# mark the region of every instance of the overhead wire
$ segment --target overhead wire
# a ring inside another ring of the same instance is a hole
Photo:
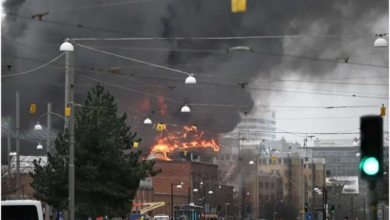
[[[101,4],[89,6],[83,7],[82,6],[77,8],[70,9],[54,10],[55,12],[59,11],[61,12],[78,11],[91,9],[100,8],[104,8],[113,6],[124,5],[139,3],[151,2],[158,1],[169,1],[167,0],[133,0],[131,1],[127,1],[111,3]],[[52,9],[51,11],[53,11]]]
[[[103,32],[110,33],[125,35],[126,33],[127,35],[129,34],[137,36],[143,36],[143,34],[140,34],[131,32],[123,31],[119,31],[101,28],[94,27],[82,25],[83,24],[74,24],[58,21],[54,21],[46,19],[39,20],[33,19],[31,19],[31,16],[28,16],[11,13],[4,13],[7,15],[23,19],[31,21],[36,21],[40,23],[47,24],[59,25],[64,26],[71,27],[75,28],[80,29],[90,30]],[[64,38],[54,38],[57,39],[64,40],[65,36]]]
[[[54,62],[65,54],[65,52],[61,54],[52,60],[38,67],[31,70],[29,70],[24,72],[13,74],[7,75],[3,75],[0,77],[4,78],[9,77],[13,77],[23,75],[28,73],[33,72],[40,69],[45,67],[46,66]]]
[[[352,37],[356,38],[357,37],[375,37],[375,35],[371,34],[369,35],[280,35],[258,36],[238,36],[216,37],[170,37],[172,38],[166,37],[144,37],[110,38],[73,38],[73,40],[80,41],[145,41],[158,40],[170,41],[193,40],[226,40],[249,39],[272,39],[295,38],[333,38]]]
[[[253,51],[251,52],[247,52],[247,55],[253,54],[257,54],[271,56],[276,56],[292,58],[305,59],[307,60],[322,61],[335,63],[344,64],[358,65],[371,67],[375,67],[388,69],[390,67],[386,66],[379,65],[373,64],[369,64],[353,62],[342,62],[336,59],[317,58],[313,57],[304,56],[289,54],[284,54],[262,51]],[[117,47],[101,46],[97,46],[95,45],[94,49],[101,48],[112,49],[121,50],[128,49],[150,51],[162,51],[183,52],[205,53],[212,53],[227,54],[227,50],[210,50],[188,49],[173,49],[167,48],[169,49],[161,48],[151,48],[129,47]]]
[[[80,45],[81,44],[76,44],[76,45],[81,47],[84,48],[95,51],[109,55],[117,57],[128,60],[135,62],[141,63],[147,65],[153,66],[155,67],[164,69],[188,75],[190,75],[192,74],[184,71],[183,71],[159,65],[143,61],[127,57],[117,54],[112,53],[105,51],[100,50],[86,46]]]

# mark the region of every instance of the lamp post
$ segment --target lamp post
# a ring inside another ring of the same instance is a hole
[[[69,220],[75,220],[75,209],[74,211],[75,203],[75,177],[74,154],[74,113],[76,112],[72,108],[70,112],[70,117],[65,117],[66,124],[69,124],[69,166],[69,187],[68,191],[69,197],[68,209],[69,215]],[[65,51],[66,55],[65,66],[65,107],[73,107],[74,99],[74,46],[70,43],[68,38],[64,43],[62,43],[60,47],[60,51]]]
[[[173,203],[173,187],[175,184],[177,188],[182,188],[182,187],[181,183],[176,184],[172,183],[171,184],[171,214],[172,218],[170,219],[174,220],[174,210],[173,206],[174,208]]]

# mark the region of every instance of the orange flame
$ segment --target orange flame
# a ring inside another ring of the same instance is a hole
[[[167,156],[167,153],[172,153],[177,149],[181,150],[185,150],[191,148],[207,148],[209,147],[213,149],[213,151],[218,152],[219,150],[219,146],[215,140],[216,139],[206,140],[202,140],[204,132],[199,132],[196,126],[184,126],[182,131],[175,131],[169,132],[165,124],[164,130],[156,139],[156,144],[152,147],[151,154],[159,152],[163,154],[165,160],[169,161],[173,160]]]

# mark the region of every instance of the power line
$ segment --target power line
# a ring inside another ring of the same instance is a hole
[[[156,98],[160,98],[160,96],[158,96],[151,94],[147,93],[132,89],[118,85],[110,83],[104,81],[89,77],[75,73],[75,75],[89,79],[95,81],[110,85],[115,87],[123,89],[134,92],[149,96]],[[171,99],[169,98],[165,98],[164,96],[164,99],[169,101],[179,103],[183,103],[183,102],[176,100]]]
[[[310,60],[317,61],[322,61],[336,63],[343,64],[347,64],[364,66],[375,67],[388,69],[388,66],[377,65],[373,64],[369,64],[353,62],[341,62],[335,59],[317,58],[304,56],[288,54],[283,54],[270,52],[262,51],[254,51],[251,53],[270,56],[276,56],[294,58]],[[162,51],[185,52],[202,53],[212,53],[227,54],[226,50],[209,50],[187,49],[179,49],[151,48],[129,47],[120,47],[98,46],[94,47],[97,48],[103,48],[114,49],[118,50],[129,49],[137,50]],[[247,54],[251,54],[249,51]]]
[[[44,67],[50,64],[55,61],[61,57],[65,54],[65,52],[59,55],[59,56],[48,62],[38,67],[28,71],[23,72],[10,75],[3,75],[1,76],[2,78],[5,77],[3,78],[8,77],[12,77],[22,75],[35,71]]]
[[[194,40],[226,40],[249,39],[272,39],[295,38],[330,38],[353,37],[364,37],[362,38],[369,37],[374,37],[376,36],[371,34],[369,35],[287,35],[253,36],[241,36],[233,37],[235,36],[223,37],[174,37],[170,38],[162,37],[147,37],[139,38],[141,37],[127,38],[72,38],[72,40],[79,41],[150,41],[154,40],[165,41],[171,41]]]
[[[57,21],[53,21],[45,19],[39,20],[33,19],[29,16],[20,15],[11,13],[4,13],[7,15],[31,21],[36,21],[40,23],[52,24],[57,25],[71,27],[82,29],[90,30],[104,32],[109,33],[113,34],[112,33],[124,35],[126,34],[127,35],[129,34],[139,36],[144,36],[141,34],[137,34],[132,32],[128,32],[112,30],[94,27],[87,26],[80,24],[73,24]],[[63,40],[65,38],[55,38]]]
[[[142,3],[156,1],[168,1],[166,0],[131,0],[133,1],[128,1],[112,3],[102,4],[89,6],[76,8],[71,9],[57,10],[53,10],[56,11],[62,11],[66,12],[71,11],[77,11],[89,9],[102,8],[114,6],[123,5],[139,3]]]
[[[104,51],[89,47],[78,44],[75,45],[91,50],[106,54],[113,56],[114,56],[125,59],[135,62],[141,63],[147,65],[153,66],[155,67],[164,69],[180,73],[188,75],[191,75],[191,73],[185,72],[180,70],[174,69],[159,65],[143,61],[139,60],[138,60],[131,58],[116,54]]]

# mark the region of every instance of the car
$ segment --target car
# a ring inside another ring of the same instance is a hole
[[[5,201],[1,201],[1,219],[4,220],[43,220],[43,213],[42,206],[40,201],[32,200],[7,200]]]

